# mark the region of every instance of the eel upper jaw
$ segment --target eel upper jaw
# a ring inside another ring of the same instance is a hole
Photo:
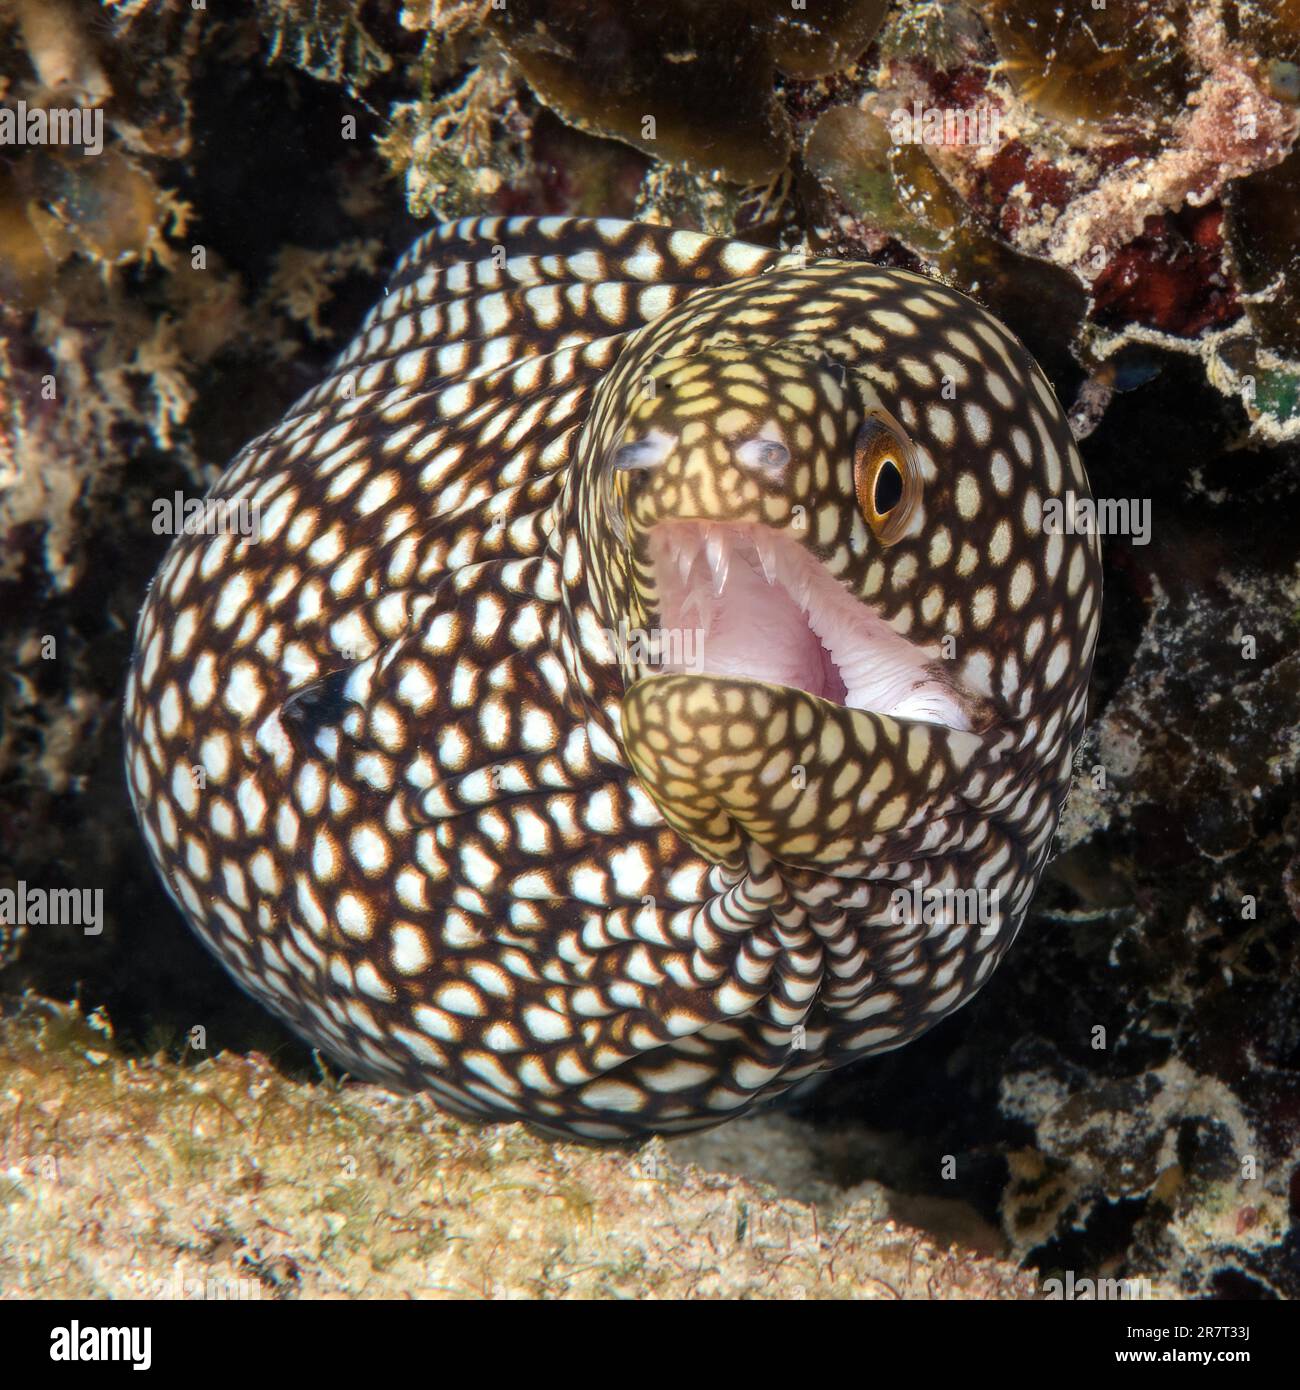
[[[973,730],[972,701],[939,668],[935,656],[898,633],[869,605],[857,599],[814,555],[792,538],[759,523],[717,523],[692,519],[660,522],[649,533],[648,544],[657,582],[659,630],[664,636],[652,674],[687,673],[740,677],[801,690],[840,706],[967,731]]]

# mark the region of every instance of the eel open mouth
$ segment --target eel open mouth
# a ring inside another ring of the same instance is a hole
[[[675,672],[737,676],[801,690],[842,706],[971,731],[970,700],[936,669],[936,658],[895,631],[876,611],[858,599],[799,543],[761,524],[682,520],[658,523],[649,534],[649,553],[655,568],[660,603],[658,619],[662,633],[682,635],[661,647],[666,659],[654,665],[655,674]]]

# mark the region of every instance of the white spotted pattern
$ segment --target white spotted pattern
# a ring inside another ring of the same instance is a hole
[[[398,264],[381,299],[327,378],[234,459],[212,496],[257,498],[264,517],[261,540],[183,535],[167,554],[140,618],[126,708],[128,786],[157,867],[192,926],[246,989],[357,1074],[429,1089],[442,1104],[476,1117],[520,1119],[595,1141],[715,1124],[827,1067],[908,1041],[971,997],[1016,935],[1046,857],[1080,732],[1101,588],[1094,538],[1044,535],[1044,500],[1087,485],[1061,412],[1036,367],[1002,326],[957,292],[902,271],[801,258],[685,232],[608,220],[480,218],[432,228]],[[702,518],[787,533],[896,636],[925,650],[968,707],[970,730],[848,707],[787,687],[691,673],[657,676],[611,658],[605,630],[654,620],[658,584],[645,536],[675,518]],[[878,541],[853,496],[853,437],[869,409],[883,409],[909,432],[924,493],[906,534]],[[1004,910],[994,931],[890,919],[891,893],[914,885],[998,889]],[[676,442],[657,467],[609,478],[611,450],[654,426]]]

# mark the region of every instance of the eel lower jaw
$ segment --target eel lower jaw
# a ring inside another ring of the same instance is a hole
[[[739,677],[800,690],[840,706],[967,731],[974,729],[970,700],[937,667],[936,657],[894,630],[873,608],[859,600],[799,543],[762,524],[677,520],[656,524],[647,537],[658,593],[658,641],[649,633],[652,674],[685,673]]]

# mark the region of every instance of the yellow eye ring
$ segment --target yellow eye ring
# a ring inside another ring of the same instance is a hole
[[[901,425],[886,410],[875,408],[868,413],[854,441],[854,482],[859,508],[878,540],[885,545],[894,544],[904,534],[920,501],[922,481],[914,445]]]

